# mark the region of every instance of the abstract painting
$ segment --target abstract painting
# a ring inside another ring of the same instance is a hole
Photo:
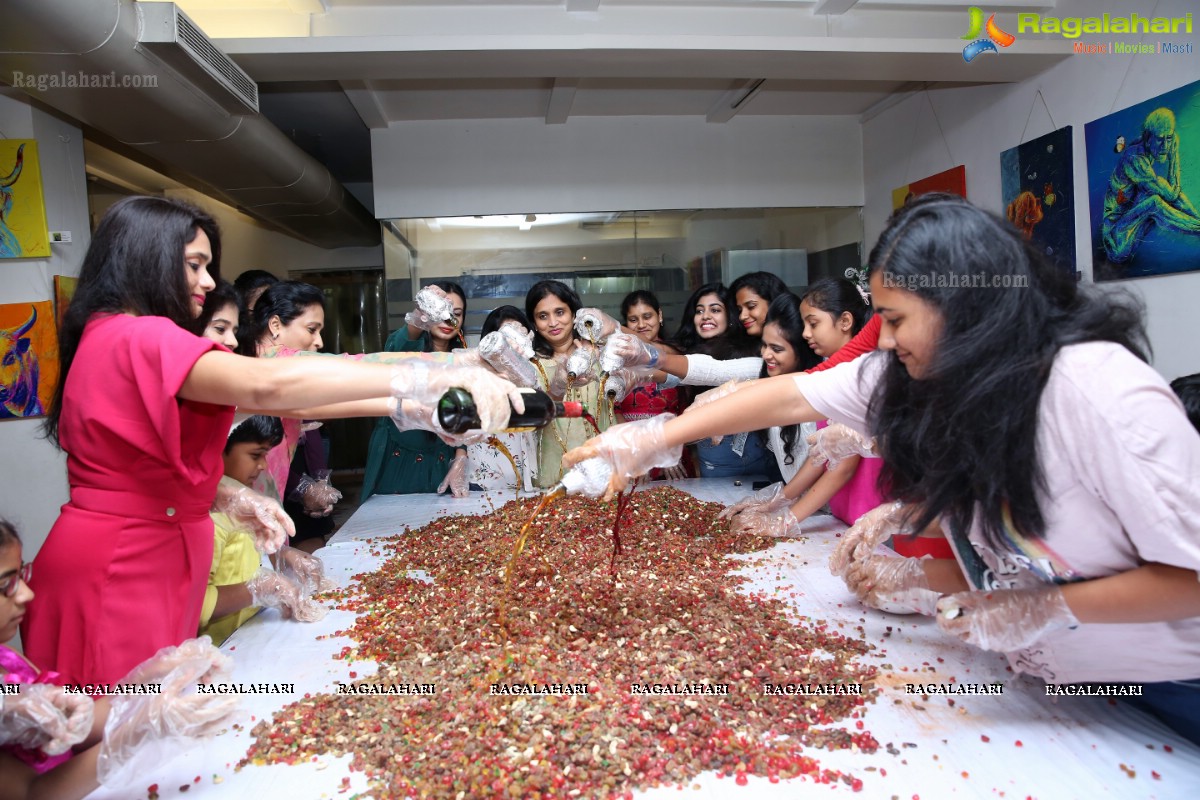
[[[945,171],[905,185],[892,190],[892,204],[893,210],[900,208],[912,197],[932,192],[944,192],[966,197],[965,165],[961,165]]]
[[[1076,274],[1075,205],[1073,193],[1073,161],[1072,128],[1068,126],[1002,152],[1001,157],[1001,178],[1002,198],[1007,218],[1052,261],[1072,275]]]
[[[54,393],[59,374],[59,358],[57,334],[51,301],[0,305],[0,419],[44,416]]]
[[[45,257],[51,255],[36,140],[0,140],[0,184],[0,258]]]
[[[1094,121],[1085,125],[1085,136],[1094,275],[1096,281],[1145,277],[1200,269],[1200,82],[1194,82]]]

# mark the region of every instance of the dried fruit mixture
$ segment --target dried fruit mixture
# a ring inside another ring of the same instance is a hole
[[[699,501],[669,486],[637,492],[625,509],[621,529],[622,551],[612,567],[614,504],[579,498],[561,499],[539,515],[505,594],[504,576],[517,534],[538,500],[511,501],[488,515],[442,517],[421,528],[373,542],[386,558],[382,566],[329,596],[358,616],[339,659],[377,661],[378,673],[354,682],[361,689],[434,684],[436,695],[319,694],[290,704],[253,730],[256,739],[242,764],[295,763],[322,754],[353,754],[352,768],[366,772],[373,797],[609,797],[660,784],[686,785],[701,772],[712,769],[743,784],[750,774],[777,780],[799,776],[861,788],[860,778],[819,767],[814,750],[854,748],[871,754],[879,746],[869,732],[841,727],[872,699],[875,669],[858,661],[872,646],[803,617],[775,598],[737,591],[746,578],[729,573],[739,565],[724,556],[764,549],[774,540],[729,533],[727,523],[714,520],[721,505]],[[767,684],[860,684],[864,694],[764,696]],[[728,686],[727,694],[634,694],[631,684]],[[419,569],[435,578],[430,584],[409,575]]]

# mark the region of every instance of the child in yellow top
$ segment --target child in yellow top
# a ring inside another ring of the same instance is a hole
[[[263,566],[261,554],[256,550],[253,536],[225,513],[213,513],[214,537],[213,560],[201,614],[200,634],[208,634],[218,646],[263,607],[278,607],[285,617],[292,616],[301,621],[314,621],[324,616],[324,608],[312,602],[302,582],[287,574],[292,560],[316,561],[307,555],[286,546],[281,554],[281,573]],[[235,425],[231,431],[224,450],[224,482],[250,487],[266,467],[266,454],[283,440],[283,425],[277,417],[254,415]],[[305,573],[304,565],[296,565],[292,575]]]

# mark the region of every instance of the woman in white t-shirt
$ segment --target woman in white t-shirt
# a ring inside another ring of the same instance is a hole
[[[1014,669],[1057,683],[1128,681],[1144,684],[1140,705],[1195,742],[1200,740],[1200,440],[1164,379],[1146,364],[1141,310],[1122,296],[1087,290],[1039,256],[1007,222],[953,195],[925,195],[895,213],[870,256],[872,298],[882,322],[879,352],[818,374],[766,378],[672,420],[617,426],[567,456],[568,465],[595,454],[608,459],[621,483],[687,441],[744,429],[830,418],[875,439],[892,492],[912,513],[876,509],[850,530],[835,555],[834,567],[865,602],[880,605],[901,596],[926,613],[937,611],[938,627],[981,647],[1006,652]],[[875,543],[898,528],[919,529],[938,517],[956,551],[957,565],[874,555]]]

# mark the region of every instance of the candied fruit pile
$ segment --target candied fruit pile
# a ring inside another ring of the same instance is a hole
[[[715,516],[721,505],[703,502],[670,487],[637,492],[623,509],[620,556],[613,562],[615,503],[567,497],[538,515],[506,590],[504,578],[518,533],[538,503],[535,499],[513,501],[483,516],[453,516],[375,543],[386,557],[382,566],[329,597],[358,615],[339,658],[378,662],[378,674],[355,681],[356,694],[320,694],[292,703],[253,729],[256,739],[242,764],[295,763],[322,754],[353,754],[353,768],[367,773],[373,797],[615,797],[655,785],[685,785],[707,769],[743,784],[753,774],[775,781],[794,777],[861,788],[861,779],[819,766],[814,751],[852,748],[871,753],[879,746],[859,719],[873,694],[874,669],[858,661],[872,646],[813,621],[789,622],[789,607],[773,598],[744,591],[727,555],[765,549],[773,540],[734,534]],[[860,685],[863,693],[767,696],[765,684]],[[432,685],[434,694],[368,694],[388,687]],[[432,584],[409,574],[414,569],[433,577]]]

